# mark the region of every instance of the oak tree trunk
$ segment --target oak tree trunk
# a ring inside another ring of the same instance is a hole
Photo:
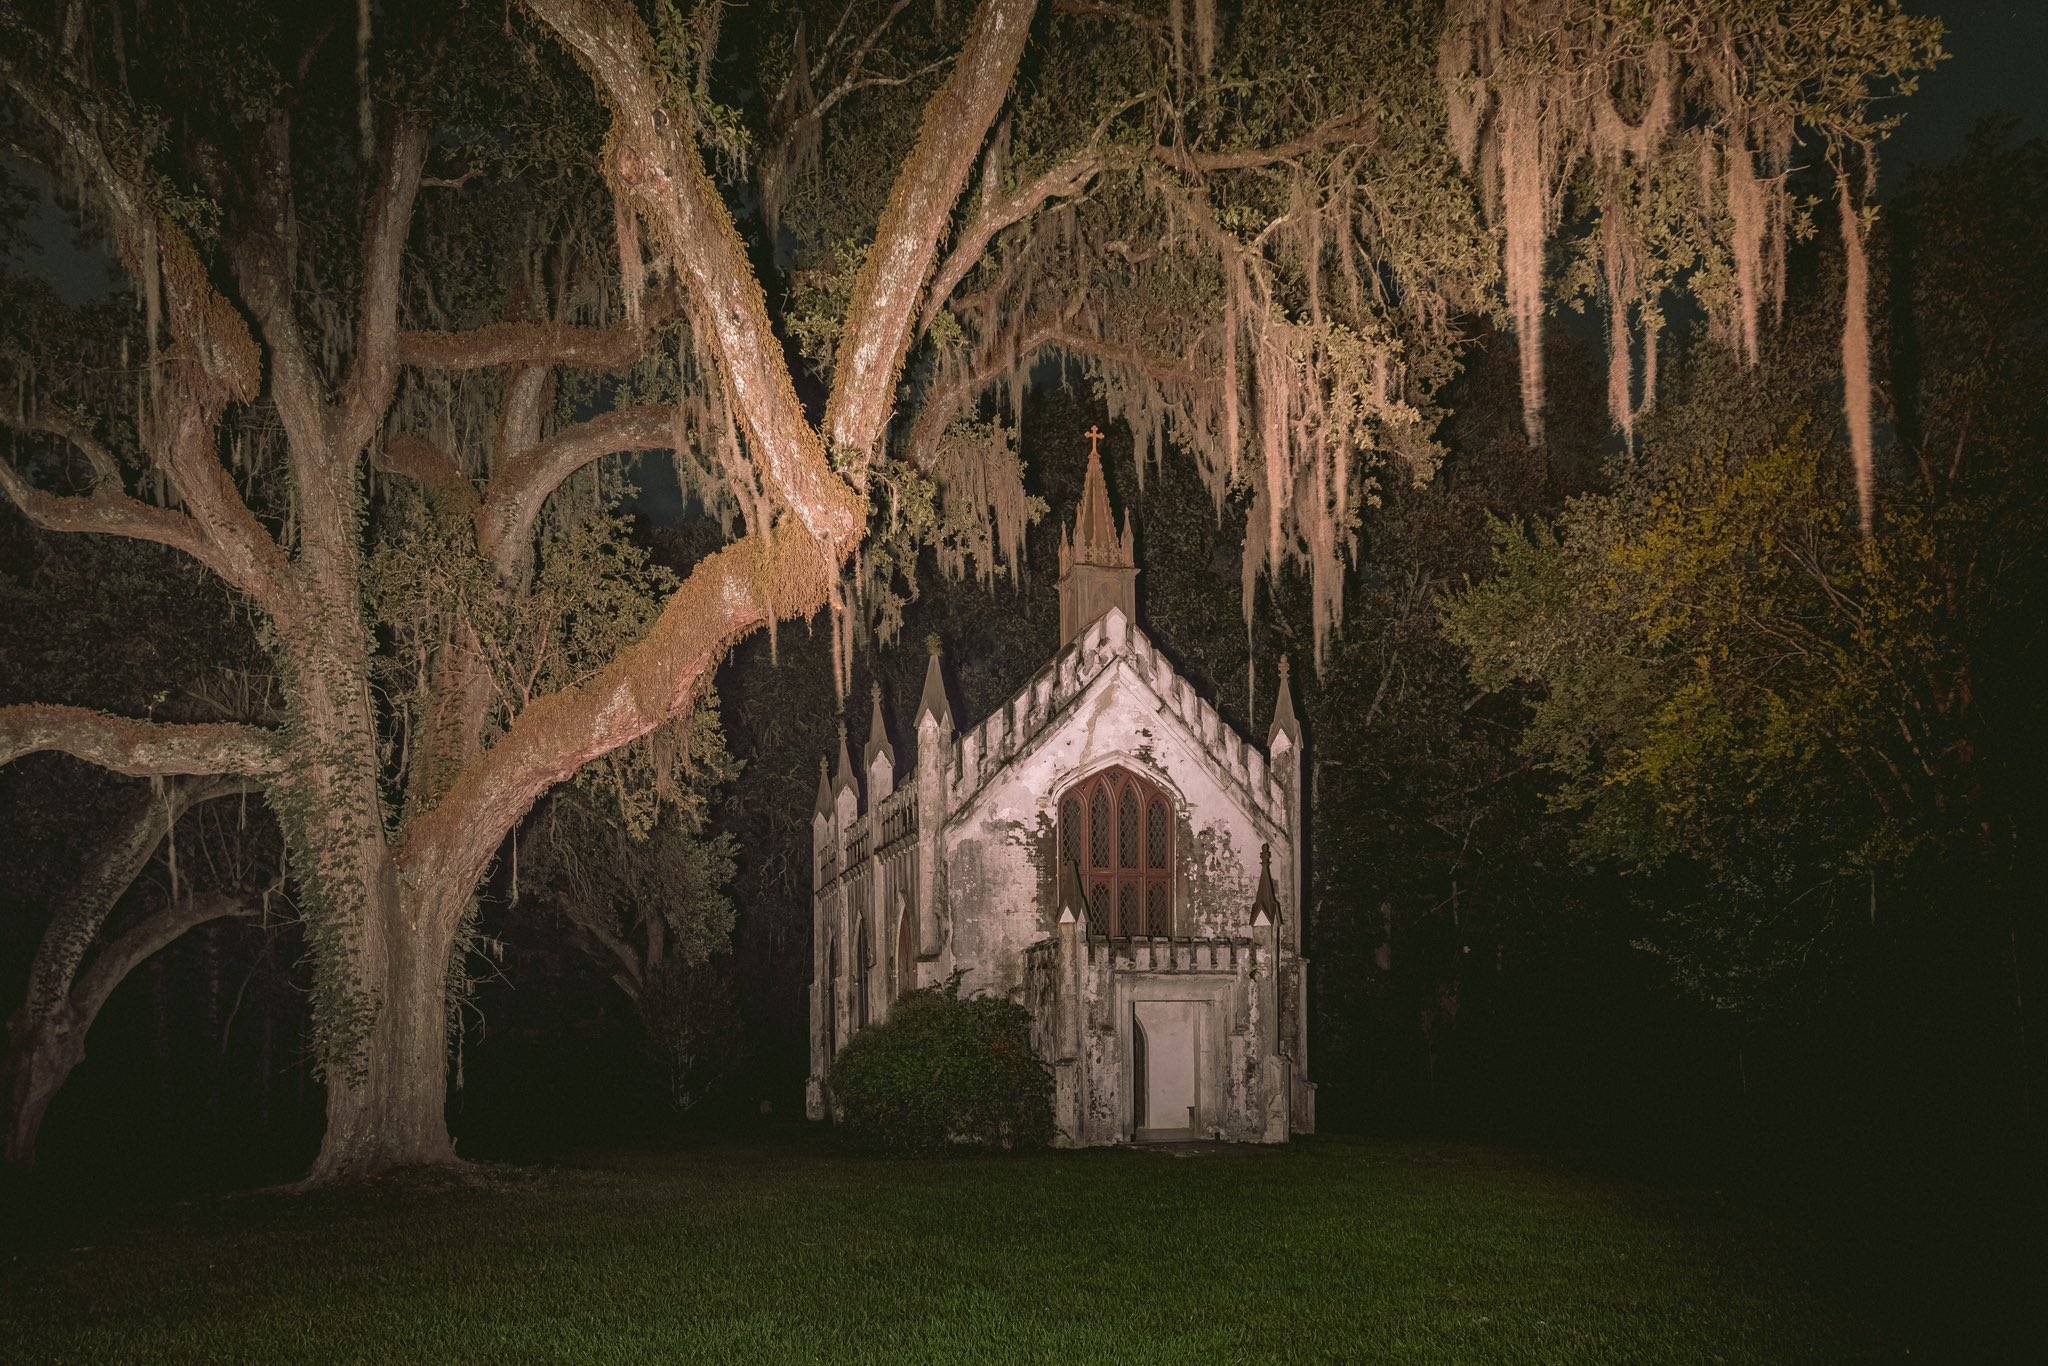
[[[374,1003],[355,1062],[328,1061],[326,1133],[308,1182],[317,1183],[364,1177],[400,1167],[454,1163],[456,1158],[445,1115],[448,1047],[448,985],[457,927],[472,888],[407,889],[394,873],[388,873],[367,904],[357,987]]]

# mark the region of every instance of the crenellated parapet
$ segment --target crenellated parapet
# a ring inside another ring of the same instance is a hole
[[[1218,775],[1277,828],[1289,821],[1289,783],[1256,747],[1246,743],[1143,631],[1114,608],[1058,652],[1007,704],[955,739],[945,768],[947,808],[955,811],[965,806],[990,778],[1030,750],[1106,672],[1122,663],[1147,687],[1195,739]]]

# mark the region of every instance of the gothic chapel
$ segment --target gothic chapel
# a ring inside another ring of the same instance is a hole
[[[877,697],[859,772],[841,735],[836,772],[822,779],[814,822],[814,965],[808,1110],[814,1120],[828,1115],[830,1060],[858,1030],[884,1019],[899,994],[962,974],[962,995],[998,994],[1023,1003],[1033,1016],[1033,1043],[1055,1077],[1054,1116],[1063,1144],[1094,1145],[1195,1138],[1274,1143],[1313,1129],[1314,1087],[1307,1079],[1306,962],[1301,955],[1304,811],[1301,742],[1284,661],[1265,753],[1242,737],[1177,672],[1137,625],[1135,541],[1128,516],[1117,531],[1093,431],[1081,507],[1061,547],[1060,650],[1005,707],[966,731],[956,730],[935,651],[915,719],[914,755],[900,774]]]

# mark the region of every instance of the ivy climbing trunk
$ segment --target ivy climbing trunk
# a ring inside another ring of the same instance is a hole
[[[366,907],[357,954],[349,964],[348,985],[365,1010],[357,1016],[360,1036],[337,1041],[339,1055],[327,1061],[327,1130],[309,1180],[317,1182],[366,1176],[393,1168],[453,1162],[456,1158],[446,1121],[449,977],[462,904],[468,902],[469,887],[440,895],[412,896],[402,885],[394,867],[388,864]]]

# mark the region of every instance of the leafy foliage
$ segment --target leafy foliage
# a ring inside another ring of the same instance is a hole
[[[657,796],[642,757],[636,771],[616,764],[594,766],[552,796],[535,820],[524,850],[524,875],[533,894],[628,999],[640,1024],[641,1040],[675,1110],[687,1110],[728,1075],[737,1060],[739,1020],[729,948],[736,911],[728,890],[734,876],[739,846],[731,834],[708,829],[713,803],[741,767],[727,752],[715,695],[690,716]]]
[[[1031,1048],[1029,1013],[1020,1005],[997,997],[960,998],[957,978],[948,985],[909,992],[892,1007],[889,1019],[863,1030],[846,1045],[831,1069],[831,1091],[846,1130],[860,1142],[899,1153],[934,1152],[957,1146],[1010,1149],[1043,1146],[1052,1138],[1051,1075]]]
[[[1528,687],[1532,701],[1522,751],[1554,776],[1553,805],[1572,816],[1580,854],[1628,873],[1660,908],[1660,928],[1645,941],[1690,993],[1746,1016],[1811,1004],[1830,987],[1852,943],[1896,897],[1924,898],[1937,868],[1996,867],[2017,812],[2006,756],[2030,723],[2007,689],[2039,649],[2023,622],[2040,597],[2048,499],[2039,468],[2040,402],[1996,400],[1974,355],[2028,356],[2008,343],[2039,334],[2041,286],[2003,272],[1981,283],[1916,272],[1900,324],[1939,330],[1939,351],[1911,351],[1930,421],[1899,444],[1883,534],[1864,542],[1847,514],[1833,432],[1805,415],[1828,410],[1816,327],[1794,331],[1769,381],[1752,380],[1715,351],[1696,356],[1680,403],[1649,428],[1643,453],[1616,465],[1609,490],[1574,500],[1553,525],[1496,524],[1495,575],[1448,600],[1447,633],[1470,652],[1473,680],[1488,690]],[[1899,220],[1927,256],[1955,256],[1969,240],[2008,266],[1995,235],[1950,195],[1918,195],[1899,205]],[[1966,188],[1997,166],[2009,195],[2042,197],[2044,156],[2039,146],[2018,153],[1982,148],[1956,179]]]

